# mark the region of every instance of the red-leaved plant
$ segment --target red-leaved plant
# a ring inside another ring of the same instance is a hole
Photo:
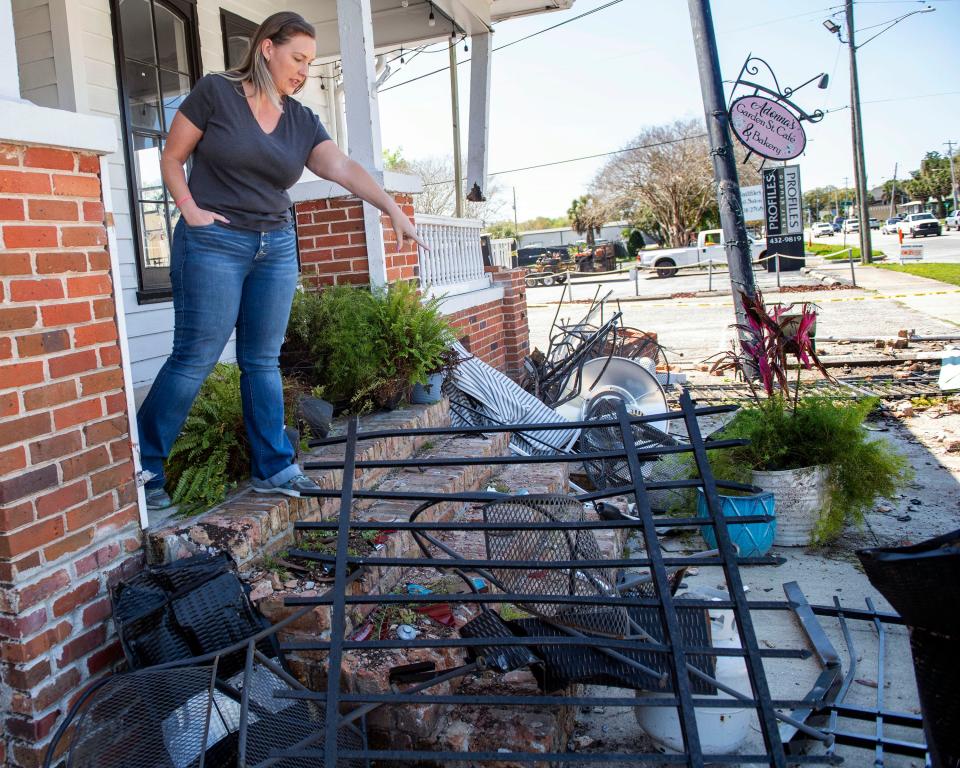
[[[731,327],[745,331],[752,341],[742,340],[741,351],[730,350],[722,354],[711,367],[711,372],[718,373],[733,369],[750,385],[755,401],[761,403],[752,372],[754,371],[767,396],[772,396],[778,388],[782,396],[791,400],[795,408],[799,398],[800,370],[816,368],[827,380],[833,380],[816,355],[812,334],[816,318],[816,306],[809,302],[788,305],[776,304],[766,307],[761,291],[757,290],[756,295],[752,297],[741,291],[741,296],[747,319],[747,324],[735,324]],[[797,363],[797,377],[792,388],[788,376],[791,356]]]

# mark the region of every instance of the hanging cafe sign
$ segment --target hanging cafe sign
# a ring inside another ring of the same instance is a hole
[[[819,109],[809,114],[792,101],[791,97],[796,91],[815,80],[819,80],[819,87],[824,88],[829,80],[826,74],[817,75],[798,87],[781,90],[775,74],[765,61],[750,54],[747,58],[733,86],[728,113],[731,127],[738,140],[752,153],[771,160],[788,161],[802,154],[806,145],[806,136],[802,121],[818,122],[825,114]],[[771,84],[758,82],[756,77],[760,72],[760,64],[766,69]],[[739,89],[748,89],[753,92],[734,97]]]
[[[806,137],[800,118],[775,100],[759,95],[738,97],[730,106],[730,121],[731,127],[737,137],[747,148],[764,157],[784,161],[796,158],[803,152],[806,144]]]

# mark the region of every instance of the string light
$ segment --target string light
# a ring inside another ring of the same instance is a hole
[[[409,0],[401,0],[401,7],[403,8],[407,8],[409,5]]]
[[[433,27],[436,23],[436,19],[434,13],[433,5],[434,4],[430,3],[430,10],[428,18],[428,26]]]

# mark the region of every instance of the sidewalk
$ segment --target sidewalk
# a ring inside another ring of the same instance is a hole
[[[854,264],[857,287],[876,292],[878,298],[892,299],[928,316],[960,327],[960,287],[934,280],[905,273]],[[850,283],[850,267],[848,262],[824,262],[809,268],[809,275],[828,277]]]

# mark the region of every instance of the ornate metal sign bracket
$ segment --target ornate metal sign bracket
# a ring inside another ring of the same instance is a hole
[[[782,88],[771,66],[765,60],[750,53],[744,62],[731,90],[728,102],[732,123],[734,106],[739,101],[750,96],[757,96],[783,108],[786,116],[795,120],[800,133],[803,134],[801,122],[816,123],[823,119],[825,113],[819,108],[810,113],[793,100],[794,93],[817,80],[820,89],[826,88],[830,77],[825,73],[819,73],[803,83],[795,87]],[[755,153],[765,158],[760,168],[765,164],[766,159],[780,159],[761,151],[734,127],[734,132],[748,150],[744,163]],[[737,97],[737,89],[743,89],[744,93]],[[801,135],[800,145],[805,145],[805,138]],[[781,159],[792,159],[789,156]]]

